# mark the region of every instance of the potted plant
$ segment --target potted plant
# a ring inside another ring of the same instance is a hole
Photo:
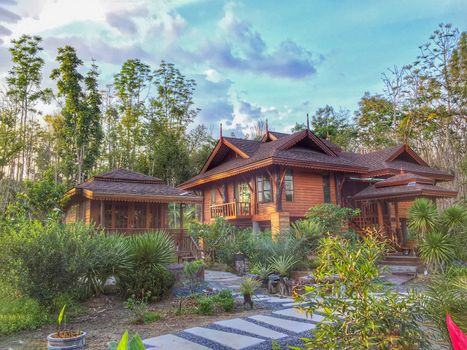
[[[244,278],[240,286],[240,294],[243,295],[244,299],[244,305],[247,304],[249,305],[251,310],[253,307],[253,303],[252,296],[259,285],[259,283],[257,280],[250,277]]]
[[[66,320],[64,323],[64,326],[62,330],[62,322],[64,321],[66,305],[64,305],[58,317],[58,331],[47,336],[48,345],[48,349],[53,350],[84,349],[85,343],[86,332],[80,331],[74,331],[66,329]]]

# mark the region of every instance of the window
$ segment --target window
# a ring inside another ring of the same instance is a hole
[[[250,203],[250,189],[248,183],[244,182],[236,184],[238,185],[238,186],[236,190],[236,199],[240,202]]]
[[[323,180],[323,187],[324,201],[325,203],[329,203],[331,202],[330,187],[330,179],[329,175],[324,175],[322,176]]]
[[[135,228],[146,228],[146,208],[145,204],[141,203],[135,203],[134,214],[134,224]]]
[[[272,192],[271,181],[269,177],[265,176],[258,176],[257,179],[257,190],[258,202],[261,203],[267,203],[272,201]]]
[[[114,208],[116,219],[116,224],[115,228],[128,228],[128,208],[126,204],[115,204]]]
[[[292,169],[286,169],[285,174],[284,180],[285,200],[291,202],[289,201],[293,201],[293,192],[294,188],[293,179],[293,173]]]

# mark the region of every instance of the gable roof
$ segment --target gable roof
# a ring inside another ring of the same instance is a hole
[[[261,140],[248,140],[223,137],[213,150],[200,174],[187,181],[179,186],[181,188],[191,188],[197,185],[219,179],[228,176],[236,175],[270,165],[274,164],[330,171],[357,173],[364,173],[367,169],[364,167],[354,163],[352,159],[347,159],[339,156],[332,150],[319,138],[310,131],[303,130],[293,134],[286,134],[280,133],[275,141],[268,142]],[[248,158],[239,157],[228,160],[214,167],[209,166],[216,155],[220,150],[220,144],[225,144],[224,139],[248,155]],[[308,147],[297,145],[300,141],[305,139],[311,141],[316,145],[316,149],[311,149]]]
[[[80,195],[88,199],[99,200],[143,201],[168,203],[169,202],[198,202],[202,201],[202,197],[196,196],[193,192],[183,190],[166,185],[161,179],[125,169],[116,169],[93,177],[67,191],[66,196],[71,197]]]

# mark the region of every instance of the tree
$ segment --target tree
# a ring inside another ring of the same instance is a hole
[[[29,128],[29,113],[36,112],[34,108],[40,100],[45,101],[50,91],[47,89],[41,89],[42,71],[44,60],[38,55],[42,50],[40,43],[42,39],[38,36],[23,35],[18,39],[12,41],[12,46],[9,50],[11,54],[13,65],[6,80],[8,87],[7,93],[13,100],[19,116],[18,134],[20,138],[22,146],[21,153],[21,158],[16,161],[16,179],[21,181],[25,175],[28,177],[31,169],[31,158],[33,138],[31,134],[34,129]]]
[[[52,69],[51,78],[57,81],[57,96],[63,98],[64,102],[59,121],[59,137],[61,157],[64,163],[63,171],[66,178],[74,183],[79,183],[83,181],[93,166],[98,152],[96,148],[100,143],[102,135],[100,117],[100,108],[101,102],[97,87],[97,67],[93,64],[91,69],[84,78],[78,71],[83,62],[77,57],[75,49],[69,46],[59,48],[56,60],[60,63],[59,68]],[[83,83],[86,89],[83,91]]]
[[[312,118],[311,126],[314,133],[321,138],[326,139],[346,149],[352,143],[352,139],[356,137],[356,134],[353,127],[349,124],[350,116],[350,111],[341,109],[336,112],[332,106],[327,105],[323,108],[319,108]]]
[[[291,128],[291,132],[293,133],[307,129],[306,128],[306,124],[304,123],[298,123],[296,122],[294,126]]]
[[[153,78],[150,67],[138,59],[129,59],[123,64],[119,73],[114,76],[115,93],[117,98],[117,108],[120,115],[120,121],[117,129],[120,145],[118,152],[118,165],[134,169],[137,165],[137,155],[143,144],[143,121],[147,111],[145,103],[149,95],[149,88]]]

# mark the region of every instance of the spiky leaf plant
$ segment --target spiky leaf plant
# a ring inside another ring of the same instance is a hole
[[[270,269],[275,272],[279,274],[281,276],[288,276],[293,267],[299,262],[293,257],[291,256],[287,256],[281,255],[283,256],[273,257],[268,260],[268,261],[270,265]]]
[[[445,265],[453,260],[454,256],[454,244],[451,236],[435,231],[428,232],[424,240],[420,243],[419,250],[422,260],[433,268],[435,272],[439,271],[439,270],[443,271]]]
[[[412,206],[408,209],[409,228],[413,230],[418,234],[419,238],[422,238],[430,231],[434,230],[439,220],[439,215],[436,208],[435,204],[431,200],[424,198],[417,198]]]

